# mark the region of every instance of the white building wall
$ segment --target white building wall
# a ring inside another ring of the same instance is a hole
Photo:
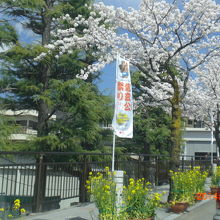
[[[195,152],[199,152],[210,153],[212,152],[211,139],[211,131],[206,128],[186,128],[183,132],[183,141],[184,139],[183,150],[185,147],[185,149],[183,153],[190,156],[195,156]],[[213,148],[213,152],[216,153],[216,147],[215,140],[214,138]]]

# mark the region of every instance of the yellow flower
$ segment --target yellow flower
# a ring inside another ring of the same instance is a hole
[[[21,209],[20,210],[21,213],[25,213],[27,211],[23,208]]]
[[[160,196],[159,193],[155,193],[154,196],[155,196],[155,200],[159,200],[158,201],[160,200]]]
[[[0,208],[0,211],[4,212],[2,211],[6,210],[4,208]]]
[[[109,190],[110,188],[110,186],[106,185],[104,187],[105,190]]]
[[[19,209],[20,207],[20,202],[16,201],[18,202],[14,202],[14,209]]]
[[[11,214],[9,214],[8,217],[11,218],[14,216]]]
[[[89,175],[92,175],[94,173],[90,172],[89,171]]]
[[[175,201],[173,201],[172,200],[171,205],[175,205]]]
[[[13,202],[16,203],[20,203],[20,201],[21,200],[17,199]]]
[[[132,194],[136,194],[134,193],[137,191],[133,190],[131,192]]]
[[[18,209],[20,208],[20,204],[18,205],[14,205],[13,209],[17,210]]]

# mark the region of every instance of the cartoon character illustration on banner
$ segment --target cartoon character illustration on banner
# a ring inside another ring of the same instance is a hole
[[[123,78],[128,78],[129,74],[128,72],[129,70],[129,63],[126,61],[122,61],[120,65],[119,63],[119,66],[121,74],[120,76]]]

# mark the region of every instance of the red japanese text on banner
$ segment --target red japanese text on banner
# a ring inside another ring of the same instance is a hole
[[[117,57],[116,68],[116,78],[115,99],[115,109],[114,116],[112,124],[114,131],[115,135],[122,138],[132,138],[133,136],[133,107],[132,90],[130,72],[129,65],[129,61],[126,60],[119,57]]]

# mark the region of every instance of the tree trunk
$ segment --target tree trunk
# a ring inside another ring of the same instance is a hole
[[[215,123],[214,124],[215,128],[214,137],[215,135],[216,145],[216,152],[218,152],[220,156],[220,134],[219,131],[220,133],[220,127],[219,129],[220,125],[220,114],[219,105],[217,105],[217,118]]]
[[[48,119],[49,108],[47,103],[46,103],[44,99],[40,99],[39,101],[38,110],[38,137],[40,137],[48,135],[47,123]],[[49,43],[50,41],[51,17],[47,15],[48,10],[52,8],[52,1],[50,0],[46,0],[46,5],[45,9],[42,13],[42,22],[43,26],[42,37],[42,45],[45,45]],[[51,75],[50,71],[51,73],[50,65],[46,63],[43,63],[42,65],[42,69],[40,75],[40,80],[43,86],[42,91],[43,94],[44,92],[44,91],[48,89],[49,77]]]
[[[170,151],[170,160],[169,169],[174,171],[178,169],[180,163],[180,159],[181,145],[182,140],[181,121],[181,117],[180,98],[180,92],[179,88],[178,83],[179,82],[175,81],[173,83],[174,94],[171,100],[170,99],[172,109],[172,113],[171,134],[171,141],[172,143]],[[173,184],[170,176],[169,180],[170,188],[169,192],[168,201],[171,201],[172,199]]]
[[[171,139],[172,145],[170,153],[170,169],[176,169],[179,165],[180,160],[179,155],[180,157],[182,139],[181,122],[181,117],[180,98],[180,93],[178,85],[176,81],[174,88],[174,93],[173,97],[171,101],[172,109],[172,115],[171,134]]]
[[[41,158],[42,159],[37,158],[36,174],[34,190],[34,201],[35,207],[32,208],[36,212],[42,212],[43,210],[43,203],[45,199],[46,179],[46,167],[44,163],[45,161],[46,163],[46,159],[45,157]],[[45,100],[46,99],[40,99],[38,103],[38,117],[37,132],[37,136],[40,137],[47,136],[48,134],[48,119],[49,109],[48,105]],[[51,18],[47,13],[47,11],[53,7],[52,2],[51,0],[45,0],[46,5],[42,13],[42,23],[43,27],[42,36],[42,45],[47,45],[50,41]],[[43,86],[42,87],[41,95],[42,94],[48,89],[49,79],[51,72],[50,64],[46,63],[43,63],[39,78],[40,78],[40,82]],[[47,150],[44,146],[40,146],[39,150]],[[40,165],[38,165],[40,160]],[[40,182],[40,186],[39,188],[39,184]]]

